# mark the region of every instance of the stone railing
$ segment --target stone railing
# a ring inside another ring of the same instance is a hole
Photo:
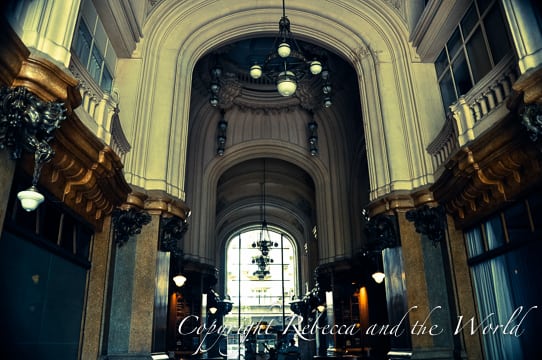
[[[127,153],[130,149],[130,145],[125,136],[120,123],[118,102],[115,98],[114,94],[108,94],[103,91],[90,76],[84,67],[75,56],[72,56],[70,70],[75,78],[79,81],[79,88],[82,99],[81,107],[77,109],[77,113],[82,122],[94,132],[96,136],[102,140],[114,150],[121,157]]]
[[[457,149],[473,140],[493,124],[507,114],[506,102],[512,91],[512,84],[516,81],[518,70],[514,58],[511,54],[504,59],[466,94],[461,96],[458,101],[450,106],[450,112],[441,130],[426,149],[432,155],[434,168],[439,169]]]

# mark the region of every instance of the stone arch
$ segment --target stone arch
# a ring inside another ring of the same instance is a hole
[[[410,189],[428,182],[427,170],[431,163],[421,143],[419,119],[411,119],[418,113],[414,108],[411,61],[415,61],[414,51],[408,45],[406,23],[383,1],[332,1],[324,8],[315,6],[312,0],[300,0],[288,6],[287,13],[293,24],[292,30],[298,37],[321,45],[338,54],[351,63],[358,74],[363,116],[368,149],[371,198],[396,190]],[[178,3],[160,2],[147,21],[144,31],[149,37],[142,42],[141,53],[143,60],[140,98],[146,98],[135,111],[134,118],[138,119],[135,132],[147,132],[146,142],[139,144],[127,158],[126,165],[127,178],[133,185],[163,189],[184,200],[185,163],[186,157],[192,72],[198,59],[218,45],[249,36],[267,35],[276,32],[277,21],[280,16],[280,4],[271,0],[248,5],[242,2],[236,2],[225,7],[217,7],[215,1]],[[164,126],[151,126],[151,122],[159,122]],[[149,156],[151,144],[153,148],[152,163]]]

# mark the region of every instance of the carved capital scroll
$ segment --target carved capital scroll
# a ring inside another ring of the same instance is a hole
[[[181,256],[180,244],[184,235],[188,228],[188,223],[178,217],[174,216],[172,217],[162,217],[160,221],[160,250],[163,251],[170,252],[174,256]]]
[[[380,214],[367,220],[365,228],[365,231],[368,237],[369,244],[368,245],[369,249],[373,251],[382,251],[383,249],[395,247],[399,245],[399,241],[397,229],[397,220],[395,216],[391,215]]]
[[[430,207],[426,205],[421,206],[421,207],[407,211],[405,215],[407,220],[414,223],[416,232],[427,236],[432,242],[434,246],[436,246],[445,240],[445,231],[446,225],[445,214],[445,210],[442,206]]]
[[[115,243],[120,247],[128,241],[129,237],[141,233],[142,227],[151,221],[151,216],[146,212],[133,207],[126,210],[123,210],[119,208],[114,209],[112,215],[114,238]]]

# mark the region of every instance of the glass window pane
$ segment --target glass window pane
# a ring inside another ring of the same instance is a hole
[[[475,84],[492,69],[491,63],[482,33],[481,29],[478,27],[474,34],[469,40],[466,45],[467,52],[469,57],[469,62],[471,66],[472,73]]]
[[[484,19],[484,24],[492,57],[494,64],[497,64],[505,55],[511,51],[511,44],[505,24],[498,6],[493,6],[493,7]]]
[[[478,8],[481,15],[488,9],[493,0],[477,0]]]
[[[473,84],[470,77],[468,68],[464,54],[462,54],[455,59],[452,65],[453,70],[453,74],[454,80],[459,97],[460,96],[465,94],[472,88]]]
[[[502,224],[500,216],[497,215],[492,218],[483,224],[484,231],[487,239],[488,251],[499,247],[505,244],[505,238]]]
[[[518,203],[505,211],[504,213],[506,225],[507,230],[510,241],[529,240],[533,235],[530,224],[529,218],[527,215],[527,209],[523,201]]]
[[[466,39],[468,36],[472,31],[476,25],[478,21],[478,16],[475,8],[473,4],[467,12],[463,18],[460,23],[463,33],[463,35]]]
[[[447,45],[448,51],[449,53],[451,58],[455,57],[457,52],[461,49],[462,43],[460,32],[458,27],[454,32],[449,40],[448,39]]]
[[[447,58],[447,54],[445,49],[443,49],[443,50],[438,57],[435,62],[435,66],[437,74],[437,77],[440,77],[442,73],[446,70],[449,65],[448,59]]]
[[[91,57],[88,68],[89,73],[95,81],[99,84],[100,77],[101,73],[101,69],[103,61],[102,57],[98,50],[95,48],[93,48]]]
[[[446,71],[445,75],[442,78],[439,83],[443,104],[447,112],[448,107],[455,102],[456,102],[457,98],[455,92],[454,87],[451,76],[449,71]]]
[[[482,254],[484,252],[484,248],[482,235],[480,227],[475,227],[465,233],[465,237],[467,252],[468,257],[471,258],[478,255]]]
[[[103,91],[109,93],[111,92],[112,82],[112,77],[106,65],[105,67],[104,65],[102,79],[100,85]]]
[[[85,23],[81,20],[75,39],[73,48],[74,48],[75,53],[83,65],[87,65],[89,57],[92,42],[92,38],[88,28]]]
[[[282,323],[283,305],[287,315],[290,315],[289,303],[293,296],[298,295],[297,274],[297,262],[293,242],[289,237],[273,230],[269,230],[269,238],[272,244],[266,254],[272,260],[264,264],[259,264],[258,260],[263,254],[263,250],[256,244],[261,240],[260,229],[249,229],[231,239],[226,250],[226,293],[231,296],[233,303],[233,308],[231,312],[225,319],[225,323],[234,328],[238,327],[239,321],[244,324],[256,323],[261,320],[272,322],[277,325]],[[269,271],[263,276],[259,276],[260,270]]]

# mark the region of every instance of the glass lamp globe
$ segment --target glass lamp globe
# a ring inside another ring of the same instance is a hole
[[[381,272],[376,272],[372,274],[372,276],[375,282],[379,284],[382,283],[385,277],[385,274]]]
[[[187,279],[184,275],[180,274],[179,274],[175,276],[174,275],[173,280],[177,287],[182,287],[185,283]]]
[[[296,92],[297,85],[294,72],[289,71],[284,71],[279,74],[277,82],[277,89],[280,95],[287,97],[292,95]]]
[[[309,67],[311,74],[316,75],[321,73],[322,69],[322,65],[320,61],[314,60],[310,63],[310,67]]]
[[[285,42],[281,42],[283,43],[280,43],[277,49],[277,52],[280,57],[285,58],[291,55],[291,48],[289,44]]]
[[[250,76],[254,79],[259,79],[262,75],[262,68],[260,65],[256,64],[254,65],[252,65],[250,69]]]
[[[39,205],[44,201],[44,196],[39,192],[35,186],[32,186],[26,190],[21,191],[17,194],[17,198],[19,199],[24,210],[28,212],[36,210]]]

